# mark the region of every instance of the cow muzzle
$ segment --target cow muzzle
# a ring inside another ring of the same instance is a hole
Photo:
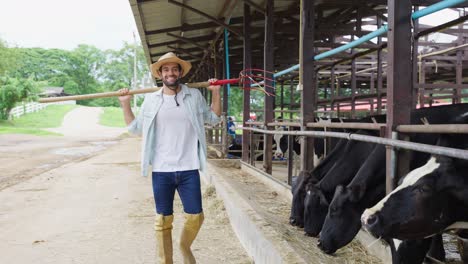
[[[381,222],[378,214],[366,214],[366,212],[362,215],[361,220],[362,226],[369,232],[375,235],[375,232]]]

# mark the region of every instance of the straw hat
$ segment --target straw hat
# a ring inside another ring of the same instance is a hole
[[[176,63],[180,65],[183,71],[183,73],[182,77],[183,77],[190,71],[191,67],[192,67],[190,62],[186,61],[183,60],[178,57],[172,52],[168,52],[159,58],[157,62],[153,63],[150,68],[152,73],[156,78],[161,79],[161,76],[159,75],[159,71],[162,65],[166,64],[167,63]]]

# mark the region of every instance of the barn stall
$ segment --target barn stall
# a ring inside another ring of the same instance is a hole
[[[239,78],[242,82],[234,86],[225,85],[223,93],[223,111],[226,119],[234,102],[229,98],[235,89],[242,89],[242,146],[241,167],[270,181],[272,185],[289,189],[293,181],[293,155],[289,155],[285,162],[274,162],[273,157],[273,134],[303,136],[300,155],[296,167],[300,171],[314,170],[313,158],[316,141],[324,141],[324,154],[331,152],[334,138],[368,141],[387,145],[385,162],[387,194],[395,188],[399,179],[409,171],[410,165],[402,148],[468,159],[467,150],[444,148],[407,142],[409,133],[468,133],[467,124],[437,125],[424,123],[410,124],[411,110],[446,104],[459,104],[466,102],[468,85],[467,28],[467,1],[379,1],[309,1],[237,0],[215,1],[187,0],[177,1],[137,0],[130,1],[148,63],[152,63],[168,51],[173,51],[193,64],[193,71],[186,76],[186,82],[199,81],[214,77],[221,79]],[[220,156],[227,156],[229,141],[224,125],[207,129],[207,139]],[[334,129],[368,129],[376,132],[379,137],[356,135],[330,131]],[[344,120],[386,113],[385,121],[365,123]],[[450,19],[439,23],[436,15],[441,10],[448,12]],[[294,247],[315,248],[315,241],[309,239],[305,245]],[[318,122],[318,117],[336,118],[337,122]],[[263,101],[260,109],[250,108],[253,101]],[[290,148],[288,152],[292,154],[293,136],[288,139]],[[308,262],[313,262],[305,252],[302,257]],[[210,94],[202,90],[207,100],[211,101]],[[257,120],[252,121],[251,114],[256,112]],[[288,225],[286,217],[282,225]],[[279,127],[285,128],[281,133]]]

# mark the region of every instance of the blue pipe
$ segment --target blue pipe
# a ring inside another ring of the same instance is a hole
[[[420,18],[433,13],[452,6],[465,2],[467,0],[445,0],[443,1],[442,1],[417,11],[412,14],[412,20],[416,20]]]
[[[388,31],[388,27],[387,25],[383,25],[382,27],[377,30],[366,35],[360,38],[332,50],[324,52],[314,57],[314,60],[319,60],[330,56],[341,52],[346,50],[357,46],[363,43],[381,35],[387,32]]]
[[[296,64],[298,65],[295,65],[291,67],[281,71],[274,74],[273,77],[277,77],[285,74],[298,69],[300,68],[300,64]]]
[[[314,56],[314,60],[319,60],[344,51],[351,48],[355,47],[363,43],[388,32],[388,26],[384,24],[381,28],[362,37],[344,45],[339,47],[322,53]],[[438,11],[467,1],[468,0],[445,0],[438,3],[425,8],[421,10],[417,11],[412,14],[412,19],[415,20]],[[285,74],[300,68],[300,64],[298,64],[291,67],[276,73],[272,76],[277,77]]]
[[[388,27],[389,26],[385,25],[379,29],[364,36],[356,40],[344,45],[329,51],[321,53],[321,54],[315,56],[313,60],[319,60],[330,56],[346,50],[357,46],[369,40],[379,36],[387,32],[388,31]],[[298,64],[293,66],[282,71],[278,72],[272,76],[277,77],[298,69],[300,68],[300,64]]]

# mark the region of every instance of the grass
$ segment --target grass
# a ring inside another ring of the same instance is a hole
[[[67,113],[78,106],[72,105],[52,105],[38,112],[26,114],[17,118],[13,120],[6,121],[4,120],[0,120],[0,134],[29,134],[42,136],[45,135],[61,135],[59,134],[50,132],[40,129],[45,128],[59,127],[66,113]]]
[[[126,127],[126,126],[121,108],[117,107],[105,107],[103,113],[101,114],[99,123],[102,125],[112,127]]]

